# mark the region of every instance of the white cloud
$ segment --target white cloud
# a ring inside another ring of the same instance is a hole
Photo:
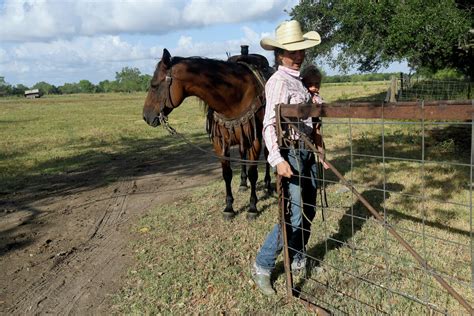
[[[181,36],[178,41],[178,47],[183,50],[190,51],[188,50],[192,50],[193,46],[192,39],[192,37],[188,36]]]
[[[6,49],[0,48],[0,75],[6,76],[7,80],[12,77],[24,84],[31,85],[39,81],[45,81],[59,86],[65,82],[76,82],[82,79],[86,79],[96,82],[107,79],[114,79],[114,74],[126,66],[139,68],[142,72],[151,74],[157,61],[161,57],[164,46],[132,43],[117,35],[105,35],[103,36],[89,37],[83,36],[70,39],[60,39],[48,42],[35,42],[19,43]],[[265,54],[266,52],[260,49],[259,42],[262,35],[244,25],[241,29],[241,36],[224,41],[197,41],[187,35],[181,35],[173,45],[167,47],[173,56],[202,56],[221,59],[227,59],[226,53],[239,54],[241,44],[251,45],[251,53]]]
[[[25,60],[41,60],[47,63],[49,62],[70,64],[75,63],[89,63],[94,62],[139,60],[151,57],[145,48],[128,43],[124,41],[118,36],[109,36],[89,37],[80,37],[69,40],[58,40],[47,43],[32,42],[16,45],[10,52],[12,59]]]
[[[130,1],[121,1],[105,0],[107,1],[93,2],[77,1],[75,13],[80,17],[81,24],[78,32],[85,35],[102,34],[115,34],[123,32],[134,33],[150,33],[161,34],[170,30],[169,28],[180,23],[180,6],[182,1],[158,1],[152,0]]]
[[[87,79],[96,82],[107,79],[114,79],[114,74],[124,67],[138,67],[144,74],[152,72],[165,47],[175,56],[201,56],[225,59],[226,53],[237,54],[242,44],[250,45],[252,53],[267,53],[260,49],[259,42],[262,35],[243,23],[257,27],[270,24],[272,28],[285,15],[283,10],[294,6],[297,0],[112,0],[0,0],[0,75],[13,84],[21,83],[30,86],[39,81],[46,81],[55,85]],[[214,37],[215,32],[219,32],[219,39]],[[227,33],[227,29],[232,29],[232,34]]]
[[[229,52],[231,55],[240,54],[240,45],[249,45],[250,49],[250,53],[257,53],[265,55],[268,55],[267,52],[260,48],[260,40],[264,34],[259,34],[249,27],[244,25],[241,29],[243,36],[236,39],[231,39],[224,41],[195,41],[191,36],[181,36],[178,41],[176,47],[169,49],[171,54],[177,56],[202,56],[220,59],[226,59]],[[161,56],[162,49],[158,55]]]
[[[151,48],[132,44],[122,40],[119,36],[108,36],[93,37],[80,37],[70,40],[58,40],[47,43],[32,42],[20,44],[7,50],[0,48],[0,74],[8,80],[12,76],[29,85],[42,80],[58,85],[67,82],[75,82],[82,79],[97,81],[105,79],[103,74],[109,74],[107,79],[113,79],[113,74],[126,66],[148,69],[150,63],[156,56]],[[70,79],[65,79],[66,74]]]
[[[20,1],[8,0],[3,3],[3,7],[0,12],[0,40],[11,41],[23,41],[37,39],[45,39],[72,34],[76,32],[77,19],[67,2],[32,0]]]
[[[259,42],[262,37],[267,36],[264,34],[259,34],[249,27],[247,26],[243,26],[242,29],[244,36],[242,39],[242,41],[246,41],[254,45],[257,44],[258,44],[259,47]]]
[[[12,61],[4,64],[0,64],[2,67],[2,69],[5,73],[0,74],[3,76],[6,73],[14,72],[16,74],[23,74],[27,73],[30,69],[30,65],[28,63],[16,61]],[[6,81],[9,82],[9,78],[10,77],[6,76]]]
[[[3,49],[0,48],[0,64],[6,63],[8,60],[7,61],[8,56],[7,51]]]
[[[0,10],[0,40],[17,42],[26,41],[45,41],[59,38],[71,38],[77,36],[87,36],[124,33],[162,34],[172,31],[185,30],[190,28],[208,26],[213,24],[243,22],[258,20],[272,20],[283,14],[283,10],[291,6],[296,1],[292,0],[193,0],[189,1],[181,0],[142,0],[138,1],[126,0],[119,1],[109,0],[94,1],[80,0],[5,0]]]
[[[247,1],[230,0],[226,1],[218,0],[191,0],[184,8],[183,20],[185,23],[210,25],[218,23],[230,23],[248,21],[255,19],[271,19],[281,14],[288,1],[283,0]]]

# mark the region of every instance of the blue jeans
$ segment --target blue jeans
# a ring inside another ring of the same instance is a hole
[[[281,152],[282,156],[287,160],[291,167],[294,175],[290,179],[286,178],[282,178],[285,199],[290,213],[290,220],[291,224],[287,222],[287,232],[290,260],[301,259],[304,257],[304,250],[310,235],[311,223],[315,215],[315,211],[317,180],[317,170],[314,153],[303,149],[290,148]],[[256,262],[259,267],[270,270],[274,268],[277,257],[282,252],[283,246],[283,238],[281,224],[276,224],[267,236],[256,257]]]

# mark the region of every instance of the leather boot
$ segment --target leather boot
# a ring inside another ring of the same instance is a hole
[[[251,270],[252,277],[255,283],[262,293],[266,295],[272,295],[276,294],[276,292],[273,288],[271,284],[270,273],[270,271],[260,268],[254,263]]]

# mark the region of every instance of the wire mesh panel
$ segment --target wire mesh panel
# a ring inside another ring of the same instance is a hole
[[[373,105],[367,108],[382,107],[379,119],[360,110],[357,118],[349,108],[345,106],[346,116],[330,117],[332,104],[302,112],[288,110],[282,106],[280,110],[282,131],[295,128],[295,113],[322,114],[322,128],[326,157],[318,156],[329,164],[329,169],[320,168],[318,179],[320,187],[325,187],[327,204],[319,197],[314,201],[317,212],[311,228],[311,236],[305,251],[307,262],[305,272],[293,273],[288,269],[292,295],[302,298],[335,314],[455,314],[470,314],[474,303],[474,276],[472,221],[473,151],[472,141],[473,127],[471,120],[474,106],[460,110],[454,104],[450,104],[458,119],[440,120],[443,115],[429,114],[418,102],[393,112],[390,119],[385,118],[383,106]],[[407,120],[406,114],[412,106],[423,114]],[[285,132],[278,136],[284,140]],[[313,151],[317,151],[314,146],[308,145]]]
[[[472,98],[472,82],[469,80],[440,80],[428,79],[415,76],[411,77],[405,74],[400,76],[399,80],[397,98],[398,101],[431,100],[445,100],[468,99]]]

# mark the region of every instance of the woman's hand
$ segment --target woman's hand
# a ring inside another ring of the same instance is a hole
[[[277,171],[277,174],[283,177],[285,177],[290,178],[293,174],[293,173],[290,166],[287,161],[283,161],[283,162],[278,163],[276,167]]]

